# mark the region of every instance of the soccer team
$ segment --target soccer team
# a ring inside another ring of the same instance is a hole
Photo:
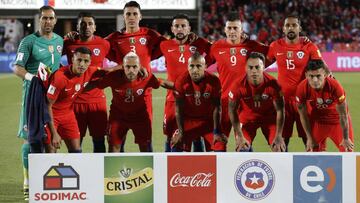
[[[171,30],[174,35],[174,39],[166,39],[154,30],[139,26],[141,15],[140,5],[133,0],[124,5],[125,29],[110,34],[104,39],[93,34],[96,30],[95,17],[88,13],[80,13],[78,17],[77,32],[71,32],[64,40],[53,32],[56,21],[55,9],[46,5],[40,9],[40,30],[24,38],[20,44],[15,63],[15,74],[24,80],[20,126],[18,135],[24,139],[22,150],[24,170],[24,196],[28,199],[27,156],[29,152],[42,152],[33,146],[43,146],[46,152],[56,152],[63,140],[70,153],[81,153],[81,144],[88,128],[93,142],[94,152],[106,152],[105,135],[108,135],[109,152],[123,152],[127,131],[131,129],[141,152],[152,152],[152,90],[161,86],[168,89],[165,101],[163,131],[166,136],[165,152],[191,151],[193,144],[193,151],[214,151],[223,152],[227,151],[226,144],[233,126],[235,134],[236,151],[253,151],[252,144],[258,128],[262,131],[272,151],[287,151],[295,122],[298,134],[303,140],[306,151],[326,151],[326,138],[331,138],[340,151],[350,151],[354,149],[351,121],[346,102],[346,96],[342,87],[329,71],[317,47],[305,37],[300,37],[301,27],[299,18],[295,16],[286,16],[283,27],[284,37],[267,46],[250,39],[243,33],[241,22],[237,15],[229,15],[224,28],[226,38],[212,43],[192,33],[188,17],[183,14],[176,14],[172,21]],[[49,119],[44,132],[38,132],[43,139],[43,145],[28,142],[29,125],[26,113],[26,105],[30,85],[38,78],[42,78],[48,107],[43,111],[49,114]],[[151,70],[150,61],[161,56],[165,57],[168,76],[167,80],[154,77]],[[263,71],[272,62],[276,62],[278,69],[278,80]],[[108,117],[104,90],[107,86],[112,88],[112,100]],[[59,68],[61,55],[66,55],[69,65]],[[212,64],[217,64],[217,74],[210,73],[205,69]],[[105,59],[116,62],[118,66],[106,68]]]

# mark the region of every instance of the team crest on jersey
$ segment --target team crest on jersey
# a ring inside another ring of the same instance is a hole
[[[133,89],[129,88],[127,89],[126,90],[126,96],[131,96],[132,94],[132,90]]]
[[[235,55],[236,53],[236,48],[230,48],[230,53],[231,55]]]
[[[48,48],[49,52],[53,53],[54,51],[54,46],[53,45],[49,45]]]
[[[297,51],[297,56],[300,60],[301,59],[304,57],[304,52],[303,51],[299,51],[298,53]]]
[[[197,49],[198,48],[194,46],[190,46],[189,49],[191,53],[195,53]]]
[[[81,89],[81,85],[80,84],[76,84],[75,87],[75,91],[79,91]]]
[[[181,45],[179,47],[179,51],[180,53],[184,53],[185,49],[185,46]]]
[[[129,39],[130,44],[135,44],[135,38],[132,37],[130,38]]]
[[[331,99],[326,99],[325,102],[326,104],[330,104],[334,101]]]
[[[99,48],[95,48],[93,51],[93,52],[95,56],[99,56],[100,54],[100,49]]]
[[[287,51],[287,57],[288,59],[293,58],[293,51]]]
[[[205,97],[207,100],[210,96],[210,93],[206,92],[203,94],[204,99]]]
[[[246,56],[247,54],[247,50],[245,48],[241,48],[243,49],[240,49],[240,53],[242,56]]]
[[[195,91],[194,94],[195,99],[196,98],[200,98],[201,97],[201,93],[199,91]]]
[[[261,98],[264,100],[267,100],[269,97],[269,95],[267,94],[262,94]]]
[[[143,37],[139,39],[140,44],[145,45],[147,41],[146,38]]]
[[[57,48],[56,46],[58,53],[62,54],[62,46],[58,45],[57,44]]]
[[[135,92],[139,95],[143,95],[141,94],[145,91],[143,89],[139,89]]]
[[[323,104],[324,103],[322,98],[317,98],[316,102],[317,100],[317,104]]]
[[[232,99],[233,99],[233,95],[234,96],[232,92],[230,90],[228,96]]]

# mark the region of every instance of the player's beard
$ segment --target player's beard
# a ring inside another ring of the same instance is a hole
[[[176,40],[182,41],[183,40],[188,36],[182,33],[179,33],[175,35]]]
[[[291,31],[287,33],[287,37],[289,40],[293,40],[297,38],[298,36],[295,32]]]

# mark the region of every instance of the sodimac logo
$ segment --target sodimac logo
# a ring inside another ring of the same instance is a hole
[[[72,166],[68,165],[64,165],[64,163],[59,163],[59,165],[55,165],[50,167],[46,172],[43,177],[43,188],[44,192],[39,192],[34,194],[34,200],[39,202],[48,201],[62,201],[66,202],[74,200],[78,201],[87,199],[86,192],[80,192],[80,176],[76,170]]]
[[[210,155],[212,156],[168,156],[168,203],[181,203],[185,202],[208,203],[216,203],[216,156]]]
[[[321,156],[323,155],[315,156],[300,156],[294,156],[293,167],[294,171],[293,175],[294,185],[293,189],[294,199],[294,203],[322,202],[342,202],[342,156]]]

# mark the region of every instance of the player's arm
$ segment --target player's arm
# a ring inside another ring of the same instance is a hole
[[[176,98],[175,112],[176,120],[178,128],[178,132],[175,134],[174,135],[171,140],[171,146],[175,146],[180,143],[181,143],[183,137],[184,129],[184,119],[183,115],[184,107],[184,99],[182,98]]]
[[[229,119],[230,117],[231,122],[235,132],[236,138],[236,151],[242,151],[242,150],[246,151],[250,148],[250,144],[249,143],[244,136],[241,130],[240,122],[239,120],[237,111],[239,107],[239,102],[234,100],[229,100],[228,107]]]
[[[28,72],[25,68],[26,67],[24,67],[20,65],[15,65],[14,71],[15,75],[16,75],[22,79],[25,80],[31,81],[31,80],[35,75]]]
[[[306,150],[307,151],[312,151],[315,144],[316,144],[313,138],[311,130],[310,121],[308,116],[307,111],[306,103],[299,103],[298,106],[298,112],[300,117],[301,123],[305,132],[307,137]]]
[[[221,113],[221,98],[219,97],[217,97],[212,99],[212,102],[215,107],[213,111],[213,127],[214,125],[213,133],[214,139],[213,141],[214,143],[218,141],[220,142],[227,143],[227,137],[223,134],[222,133],[220,129],[221,129],[220,123]]]
[[[353,151],[354,147],[354,145],[350,139],[349,136],[349,128],[348,115],[346,105],[347,107],[346,101],[344,101],[341,103],[336,105],[337,112],[339,113],[340,124],[342,129],[343,139],[340,145],[341,145],[348,151]]]
[[[161,78],[157,78],[159,82],[160,86],[166,89],[173,89],[175,88],[174,83],[174,82]]]
[[[51,134],[51,143],[55,149],[60,149],[61,145],[61,138],[57,132],[54,125],[53,114],[52,107],[55,102],[55,100],[48,98],[48,110],[50,118],[50,122],[48,123]]]
[[[275,108],[276,112],[276,133],[275,138],[271,146],[273,151],[276,152],[281,152],[286,150],[286,146],[284,140],[282,136],[283,128],[285,120],[285,116],[284,97],[282,96],[272,102]]]

